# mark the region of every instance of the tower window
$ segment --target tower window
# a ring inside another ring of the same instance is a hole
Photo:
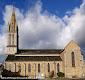
[[[21,64],[19,62],[18,67],[18,72],[21,72]]]
[[[60,72],[60,68],[58,67],[60,67],[58,62],[57,67],[57,72]]]
[[[12,36],[12,43],[14,46],[14,33]]]
[[[12,32],[13,30],[13,25],[12,27]]]
[[[74,52],[71,53],[72,61],[72,67],[75,67],[75,59]]]
[[[40,72],[40,64],[38,64],[38,72]]]
[[[28,67],[28,72],[31,72],[31,64],[29,62]]]
[[[48,72],[50,72],[50,64],[48,62]]]
[[[9,46],[11,43],[11,34],[9,34]]]

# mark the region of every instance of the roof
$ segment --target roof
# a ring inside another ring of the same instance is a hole
[[[59,54],[65,49],[21,49],[18,51],[19,52],[15,54]]]
[[[5,61],[62,61],[62,60],[60,56],[18,56],[12,55],[8,55]]]

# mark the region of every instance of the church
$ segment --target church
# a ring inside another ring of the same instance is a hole
[[[18,26],[16,20],[14,6],[13,9],[11,18],[11,20],[12,21],[8,22],[7,31],[7,48],[6,57],[4,65],[4,69],[5,69],[12,72],[18,72],[23,76],[27,76],[33,78],[41,78],[42,76],[47,77],[49,77],[49,73],[53,71],[54,72],[54,76],[57,77],[57,73],[60,72],[64,73],[66,78],[71,78],[76,77],[80,78],[83,77],[84,73],[84,72],[83,55],[80,48],[73,40],[68,43],[64,49],[19,49],[19,43]]]

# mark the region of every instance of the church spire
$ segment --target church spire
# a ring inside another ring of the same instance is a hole
[[[10,24],[15,28],[16,24],[15,12],[14,7],[13,8],[12,15]]]
[[[17,53],[18,49],[18,25],[16,24],[15,11],[13,6],[13,9],[10,23],[8,23],[7,37],[7,55],[12,54],[13,54]]]

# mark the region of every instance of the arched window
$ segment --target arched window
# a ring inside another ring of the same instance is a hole
[[[16,72],[16,63],[14,63],[14,72]]]
[[[12,27],[12,32],[13,30],[13,25]]]
[[[31,64],[29,62],[28,67],[28,72],[31,72]]]
[[[11,43],[11,34],[9,34],[9,46]]]
[[[57,65],[57,72],[60,72],[59,63]]]
[[[14,46],[14,33],[12,36],[12,43]]]
[[[48,62],[48,72],[50,72],[50,64]]]
[[[9,71],[11,71],[11,64],[9,62]]]
[[[18,67],[18,72],[21,72],[21,64],[19,62]]]
[[[74,52],[71,53],[72,61],[72,67],[75,67],[75,59]]]
[[[40,72],[40,64],[38,62],[38,72]]]

